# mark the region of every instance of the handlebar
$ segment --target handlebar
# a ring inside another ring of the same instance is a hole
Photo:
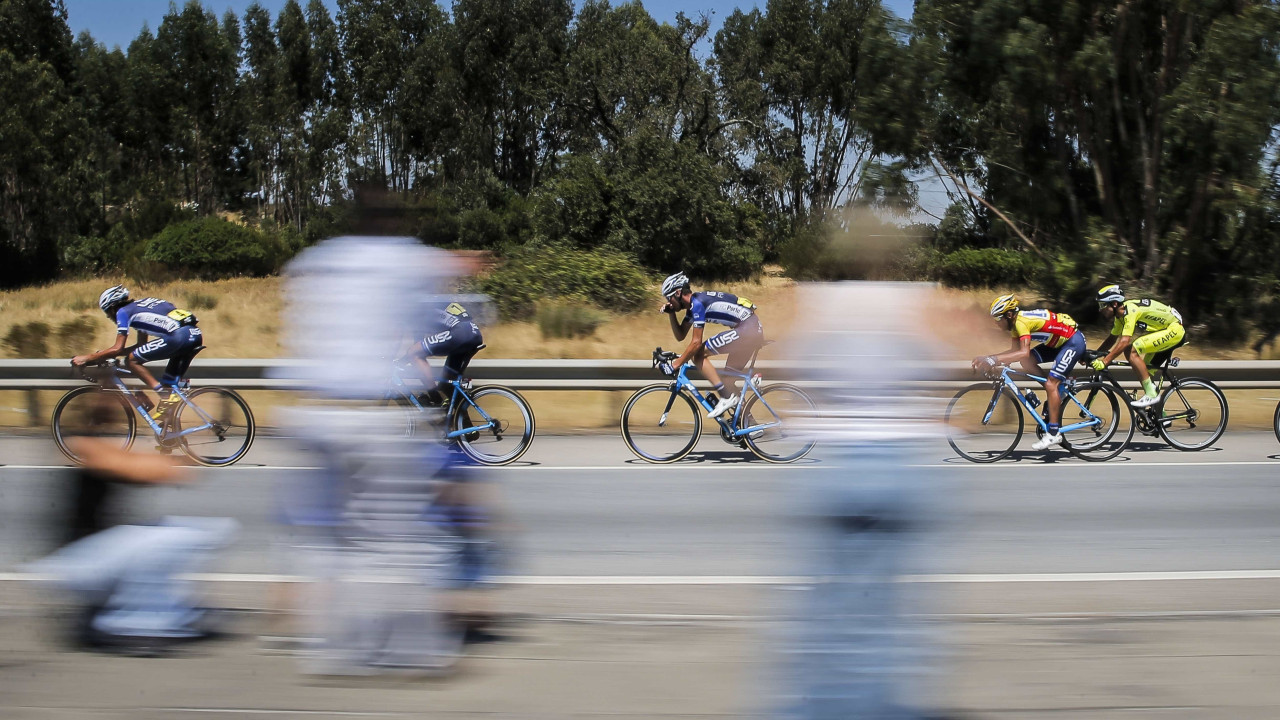
[[[121,372],[123,367],[121,360],[117,358],[110,358],[89,363],[79,366],[72,365],[72,374],[82,379],[92,382],[98,382],[109,375]]]

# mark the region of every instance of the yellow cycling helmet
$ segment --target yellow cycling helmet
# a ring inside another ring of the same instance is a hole
[[[1008,294],[997,297],[991,304],[989,312],[992,317],[1000,317],[1010,310],[1019,310],[1019,300],[1015,294]]]

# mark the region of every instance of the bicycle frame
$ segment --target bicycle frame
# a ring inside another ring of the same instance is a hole
[[[1187,418],[1193,428],[1199,412],[1192,408],[1180,413],[1165,414],[1158,418],[1155,415],[1154,406],[1134,407],[1129,393],[1111,373],[1108,368],[1095,372],[1095,377],[1101,382],[1105,382],[1115,389],[1134,413],[1144,420],[1140,427],[1144,434],[1155,435],[1157,423],[1168,427],[1172,421]],[[1159,374],[1158,392],[1163,396],[1177,395],[1185,405],[1189,405],[1181,391],[1181,383],[1172,372],[1172,367],[1176,366],[1176,362],[1169,362],[1162,366],[1148,369],[1151,375]],[[1129,367],[1129,363],[1120,362],[1113,365],[1124,367]]]
[[[780,421],[762,423],[744,428],[740,427],[746,404],[745,390],[748,388],[776,419],[779,415],[767,402],[754,383],[750,382],[749,370],[745,372],[739,372],[723,368],[719,374],[743,379],[743,395],[736,407],[731,421],[725,421],[722,415],[714,418],[728,437],[740,438],[756,432],[780,426]],[[666,415],[670,412],[676,396],[681,388],[687,389],[704,409],[710,412],[714,407],[687,376],[689,363],[681,366],[672,385],[672,392],[663,413],[661,424],[665,423]]]
[[[474,401],[463,387],[464,383],[459,379],[454,379],[447,382],[453,387],[449,407],[456,407],[460,410],[473,409],[484,419],[484,423],[463,429],[445,432],[445,438],[451,440],[486,429],[494,429],[496,425],[495,421]],[[402,367],[395,367],[393,371],[393,390],[397,392],[419,411],[426,410],[414,393],[409,390],[404,381]],[[465,401],[466,407],[459,405],[460,401]]]
[[[995,410],[1000,388],[1008,388],[1013,394],[1019,403],[1035,421],[1043,431],[1048,432],[1048,424],[1027,400],[1014,381],[1013,376],[1023,377],[1043,385],[1049,378],[1011,369],[1006,366],[1001,369],[1000,378],[992,383],[997,389],[992,401],[983,417],[983,425],[989,423]],[[1103,421],[1092,413],[1076,396],[1069,380],[1063,382],[1060,392],[1064,401],[1069,399],[1091,419],[1069,425],[1064,425],[1059,428],[1060,433],[1098,426]],[[1063,402],[1061,406],[1065,409],[1067,403]]]
[[[190,401],[180,387],[171,387],[171,392],[176,393],[185,406],[194,410],[201,419],[204,424],[175,432],[166,431],[163,426],[153,418],[124,383],[123,378],[133,375],[127,368],[112,365],[109,380],[115,391],[121,393],[126,401],[151,429],[155,437],[162,443],[171,443],[185,436],[208,429],[214,429],[221,436],[223,431],[217,427],[216,421],[195,404]]]

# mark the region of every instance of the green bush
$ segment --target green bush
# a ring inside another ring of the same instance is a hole
[[[609,319],[606,314],[580,302],[568,301],[557,301],[538,304],[535,317],[543,339],[588,337],[595,334],[596,329]]]
[[[58,345],[58,357],[70,357],[88,350],[95,331],[101,326],[91,318],[82,316],[65,321],[60,324],[55,334]]]
[[[243,275],[262,276],[275,271],[301,244],[301,238],[286,237],[285,233],[267,234],[217,218],[211,217],[168,226],[149,241],[144,254],[144,260],[155,262],[188,275],[211,279]]]
[[[59,259],[63,272],[82,274],[96,274],[121,268],[129,245],[112,241],[109,237],[72,236],[61,241],[59,245]]]
[[[653,292],[653,281],[641,267],[626,254],[608,250],[579,250],[558,246],[529,246],[510,253],[503,263],[480,281],[480,288],[494,299],[501,314],[508,318],[527,318],[533,314],[538,304],[556,298],[582,300],[600,308],[624,312],[638,309]]]
[[[935,271],[937,279],[950,286],[963,288],[976,287],[1023,286],[1029,283],[1035,275],[1038,265],[1035,258],[1023,252],[991,248],[974,249],[966,248],[943,255],[938,261]]]
[[[20,358],[44,358],[49,356],[49,349],[47,340],[51,331],[50,326],[44,322],[35,321],[22,324],[14,325],[6,335],[3,341],[12,356]]]

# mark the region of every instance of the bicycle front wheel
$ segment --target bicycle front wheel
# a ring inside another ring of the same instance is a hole
[[[176,407],[174,415],[168,426],[170,432],[176,432],[183,451],[193,460],[202,465],[216,467],[231,465],[248,453],[256,434],[256,427],[250,408],[240,395],[232,390],[216,387],[205,387],[189,391],[186,396],[191,405],[184,403]]]
[[[964,459],[979,463],[995,462],[1009,455],[1016,446],[1023,432],[1024,420],[1021,406],[1008,388],[988,383],[973,385],[960,391],[949,404],[945,417],[948,444]]]
[[[469,393],[471,404],[465,403],[454,412],[448,425],[455,432],[472,428],[476,430],[456,436],[459,446],[469,458],[486,465],[505,465],[519,459],[530,447],[535,431],[535,418],[526,400],[516,391],[501,386],[485,386]]]
[[[1225,396],[1213,383],[1200,379],[1182,379],[1168,389],[1153,409],[1153,421],[1157,423],[1160,435],[1174,448],[1185,451],[1196,451],[1209,447],[1221,437],[1227,425],[1229,412]]]
[[[73,462],[81,465],[84,460],[74,451],[75,437],[91,438],[107,442],[126,451],[132,446],[136,436],[136,419],[133,408],[120,391],[105,390],[96,386],[86,386],[71,390],[60,399],[53,411],[51,421],[52,434],[58,449]]]
[[[670,463],[680,460],[690,453],[700,437],[702,424],[702,413],[692,397],[685,391],[674,392],[671,383],[649,385],[637,391],[624,405],[620,420],[622,436],[628,448],[638,457],[651,463]]]
[[[1094,419],[1098,421],[1094,426],[1071,431],[1064,436],[1064,444],[1073,455],[1088,461],[1104,461],[1116,457],[1127,447],[1132,438],[1135,429],[1131,409],[1115,389],[1108,385],[1094,382],[1086,382],[1077,386],[1074,393],[1063,397],[1062,425],[1065,426]]]
[[[741,423],[744,429],[759,425],[767,427],[743,436],[749,449],[760,458],[772,463],[787,463],[796,461],[808,454],[815,445],[812,434],[797,426],[806,418],[814,418],[817,413],[816,405],[804,392],[795,386],[783,384],[773,384],[760,391],[758,395],[752,393],[744,406]]]

